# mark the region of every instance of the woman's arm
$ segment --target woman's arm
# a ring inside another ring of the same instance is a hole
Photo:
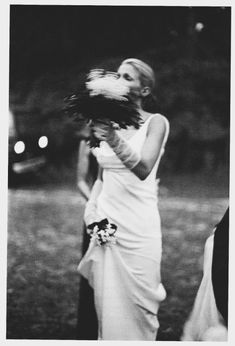
[[[97,178],[91,190],[90,196],[88,201],[86,204],[84,215],[84,219],[86,226],[87,226],[93,223],[94,222],[98,221],[97,218],[98,218],[97,213],[97,199],[101,191],[103,182],[102,183],[102,179],[103,169],[99,167],[98,174]]]
[[[95,182],[92,187],[89,199],[89,201],[91,200],[95,200],[97,199],[99,194],[101,191],[101,189],[103,181],[103,170],[99,165],[97,177]]]
[[[134,173],[142,180],[146,179],[150,173],[160,154],[161,149],[166,131],[166,125],[165,120],[161,117],[153,117],[150,121],[148,128],[146,139],[142,148],[140,159],[138,163],[132,168],[133,173]]]
[[[148,126],[147,135],[140,155],[134,151],[126,140],[119,136],[119,135],[110,125],[100,124],[93,127],[93,132],[96,137],[101,140],[106,140],[112,148],[116,154],[128,168],[132,170],[134,174],[142,180],[146,179],[153,167],[155,163],[159,156],[162,145],[166,131],[166,124],[164,118],[161,116],[152,118]]]
[[[86,181],[87,173],[88,175],[89,161],[89,154],[90,150],[85,140],[83,138],[80,142],[78,151],[77,176],[77,186],[80,191],[84,197],[88,200],[90,196],[90,188]]]

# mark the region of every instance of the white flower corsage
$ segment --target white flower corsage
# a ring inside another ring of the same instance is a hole
[[[88,226],[88,233],[90,234],[91,240],[96,242],[99,246],[103,245],[114,244],[116,243],[116,238],[115,234],[117,230],[117,226],[114,224],[109,222],[107,218],[105,218],[99,222],[95,222]]]

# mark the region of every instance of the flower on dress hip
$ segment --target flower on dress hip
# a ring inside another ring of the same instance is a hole
[[[116,238],[115,234],[118,227],[114,224],[109,222],[107,218],[105,219],[104,219],[99,222],[95,222],[88,226],[88,233],[90,234],[91,240],[96,242],[98,246],[104,245],[115,244],[116,242]]]

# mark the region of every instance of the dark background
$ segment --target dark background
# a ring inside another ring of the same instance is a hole
[[[40,127],[49,138],[48,154],[50,166],[50,174],[45,170],[38,181],[66,183],[74,184],[75,174],[69,175],[65,168],[75,167],[77,146],[80,132],[79,126],[67,119],[62,109],[64,97],[75,91],[90,68],[97,67],[116,69],[122,60],[127,57],[138,57],[149,63],[155,69],[157,82],[154,92],[157,99],[156,111],[163,113],[170,120],[171,130],[167,151],[161,167],[165,174],[197,174],[204,173],[212,175],[228,176],[229,156],[230,86],[230,47],[231,9],[227,7],[202,7],[120,6],[90,6],[10,5],[10,108],[13,113],[18,134],[36,136]],[[57,176],[57,168],[52,174],[53,168],[57,165],[64,174]],[[203,23],[203,30],[197,30],[197,23]]]
[[[217,7],[149,7],[83,6],[36,6],[12,5],[11,10],[11,75],[12,87],[16,81],[21,79],[26,80],[34,79],[47,71],[58,69],[65,69],[72,65],[85,64],[90,60],[112,56],[138,54],[148,50],[154,50],[159,62],[161,57],[164,62],[174,62],[176,58],[192,56],[196,59],[224,59],[229,61],[230,49],[230,9]],[[195,26],[196,22],[202,22],[206,27],[197,38],[197,42],[191,42],[196,39]]]

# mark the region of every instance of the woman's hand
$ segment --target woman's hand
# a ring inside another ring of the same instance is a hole
[[[107,141],[114,136],[114,132],[115,130],[113,125],[108,119],[107,121],[103,121],[91,122],[90,126],[91,128],[92,133],[95,137],[96,138],[101,141]]]

